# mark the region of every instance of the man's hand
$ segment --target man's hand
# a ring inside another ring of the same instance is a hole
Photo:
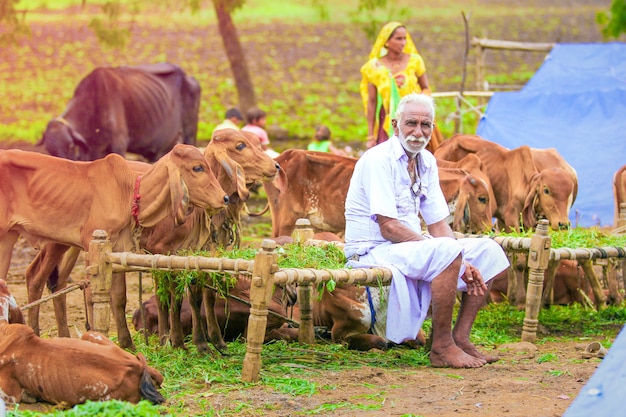
[[[488,289],[479,270],[468,262],[465,262],[465,271],[461,278],[466,283],[469,295],[479,296],[483,297]]]

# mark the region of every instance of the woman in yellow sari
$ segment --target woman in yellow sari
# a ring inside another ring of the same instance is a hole
[[[403,96],[410,93],[421,93],[430,95],[431,91],[428,82],[425,65],[405,27],[400,22],[389,22],[382,28],[370,53],[368,62],[361,67],[362,80],[360,86],[360,90],[366,113],[368,134],[367,147],[369,148],[388,139],[393,133],[390,120],[394,114],[398,103]]]

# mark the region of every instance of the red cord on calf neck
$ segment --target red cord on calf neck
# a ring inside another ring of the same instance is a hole
[[[140,192],[139,194],[139,189],[141,178],[139,175],[136,179],[133,195],[133,202],[131,208],[131,213],[135,222],[136,225],[140,224],[139,223],[138,219],[139,209],[139,204],[141,197]]]

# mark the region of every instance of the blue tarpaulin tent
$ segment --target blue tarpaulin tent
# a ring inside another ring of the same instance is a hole
[[[536,148],[555,148],[577,172],[579,183],[578,195],[570,215],[571,223],[585,227],[597,225],[608,226],[613,225],[614,205],[612,183],[613,175],[621,166],[626,165],[626,43],[615,42],[594,44],[557,44],[548,55],[544,63],[523,89],[517,92],[495,93],[488,103],[485,114],[480,121],[476,134],[511,149],[524,145]]]
[[[624,327],[614,342],[600,365],[562,417],[610,416],[621,416],[625,415],[624,404],[624,386],[626,382],[626,331]]]

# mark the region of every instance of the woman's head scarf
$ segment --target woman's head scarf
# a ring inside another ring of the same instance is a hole
[[[387,50],[385,46],[391,35],[397,27],[405,27],[401,22],[390,22],[385,24],[379,33],[369,55],[369,59],[380,58],[387,54]],[[412,39],[407,30],[407,41],[403,50],[404,53],[411,54],[417,54],[418,52]]]

